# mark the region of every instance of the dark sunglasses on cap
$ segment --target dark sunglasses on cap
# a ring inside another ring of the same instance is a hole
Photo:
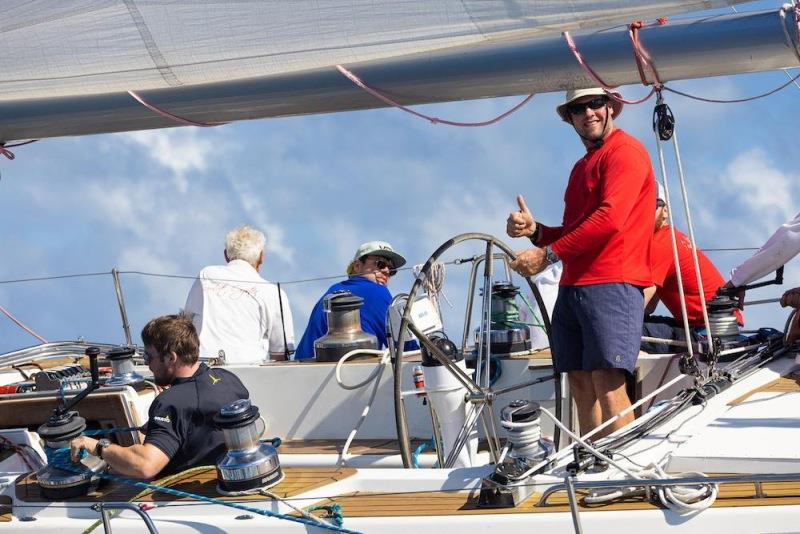
[[[666,202],[665,201],[661,199],[657,199],[656,204],[656,208],[661,208],[666,206]]]
[[[608,96],[599,96],[586,102],[568,104],[566,107],[567,112],[571,115],[581,115],[588,108],[594,110],[600,109],[606,105],[608,101]]]

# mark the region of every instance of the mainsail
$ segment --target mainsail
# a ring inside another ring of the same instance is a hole
[[[127,91],[136,91],[155,104],[198,121],[215,122],[375,107],[385,105],[357,89],[334,69],[338,63],[352,67],[404,103],[434,102],[547,91],[591,83],[576,65],[560,36],[562,30],[578,31],[577,37],[592,48],[592,58],[605,68],[614,84],[637,82],[625,25],[631,21],[741,3],[736,1],[664,0],[604,0],[495,2],[488,0],[301,1],[178,2],[167,0],[82,0],[58,4],[42,0],[5,7],[1,22],[0,141],[176,126],[170,120],[152,113],[133,100]],[[700,27],[684,21],[648,30],[645,38],[667,79],[772,69],[797,64],[795,25],[785,25],[774,12],[757,17],[750,15],[709,19]],[[709,68],[705,48],[721,59],[718,68]],[[753,50],[745,55],[738,53],[745,47]],[[687,57],[687,44],[695,46]]]

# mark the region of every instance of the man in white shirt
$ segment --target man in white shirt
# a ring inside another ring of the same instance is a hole
[[[726,287],[737,287],[749,284],[773,272],[800,253],[800,212],[793,219],[781,225],[756,253],[731,271],[731,277]]]
[[[224,254],[227,265],[207,266],[201,270],[190,291],[185,306],[185,311],[193,315],[193,322],[199,334],[201,358],[224,358],[225,364],[258,364],[273,360],[286,360],[294,348],[294,338],[292,317],[286,294],[275,284],[264,280],[258,273],[264,259],[265,235],[253,227],[243,225],[229,232],[226,237]]]

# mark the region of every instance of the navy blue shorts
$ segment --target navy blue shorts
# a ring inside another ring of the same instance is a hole
[[[552,353],[555,370],[561,372],[576,370],[590,371],[599,369],[618,368],[633,373],[640,348],[644,313],[643,293],[641,288],[626,283],[609,283],[583,286],[560,286],[554,309],[552,325],[553,343]]]

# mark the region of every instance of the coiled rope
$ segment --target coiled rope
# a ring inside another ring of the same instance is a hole
[[[446,270],[445,264],[437,261],[432,264],[427,274],[423,275],[422,282],[423,287],[435,308],[441,316],[441,308],[439,302],[440,295],[452,309],[453,305],[449,300],[443,290],[445,278]],[[419,278],[421,275],[423,264],[417,264],[412,267],[412,273],[415,278]]]

